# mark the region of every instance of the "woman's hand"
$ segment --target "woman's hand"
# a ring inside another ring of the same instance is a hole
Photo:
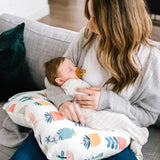
[[[101,93],[101,88],[91,87],[89,88],[79,88],[75,91],[80,92],[87,94],[87,95],[76,94],[74,98],[76,99],[78,104],[80,104],[81,108],[92,109],[96,110],[98,109]]]
[[[81,125],[84,125],[85,123],[84,118],[80,110],[78,105],[70,102],[68,101],[66,102],[64,102],[59,108],[59,112],[66,118],[70,120],[78,123],[80,122]]]

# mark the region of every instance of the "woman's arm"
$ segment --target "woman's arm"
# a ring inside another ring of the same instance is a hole
[[[98,110],[108,109],[113,111],[122,113],[128,116],[131,120],[137,124],[137,125],[146,127],[151,125],[155,123],[160,113],[160,72],[159,68],[160,64],[160,52],[155,50],[154,49],[154,53],[150,56],[144,73],[143,74],[143,79],[138,89],[132,98],[129,100],[124,99],[122,96],[118,95],[111,91],[108,91],[104,89],[101,90],[101,96]]]
[[[63,103],[67,101],[70,101],[74,99],[65,94],[63,90],[62,91],[61,87],[55,86],[49,83],[46,77],[45,78],[45,82],[47,98],[53,102],[57,107],[58,109],[59,107],[62,103]],[[64,55],[64,57],[67,57],[72,60],[73,63],[77,66],[79,60],[82,52],[82,48],[84,37],[83,39],[84,35],[84,27],[78,34],[76,37],[71,43]]]
[[[77,105],[73,103],[72,104],[73,98],[65,94],[61,87],[56,86],[52,85],[48,82],[47,78],[45,78],[45,82],[47,98],[54,103],[59,110],[59,111],[64,117],[68,119],[76,122],[80,122],[83,125],[85,122],[78,105]],[[76,66],[81,67],[84,55],[83,52],[84,35],[84,29],[86,28],[83,28],[78,34],[74,40],[71,43],[69,47],[64,55],[64,57],[67,57],[72,60],[72,61]]]
[[[73,98],[65,94],[63,90],[62,91],[61,87],[50,84],[46,77],[45,78],[45,82],[46,90],[47,98],[55,104],[58,109],[59,107],[62,103],[63,103],[67,101],[72,101],[73,99]]]
[[[129,99],[126,98],[128,97],[124,97],[120,94],[117,94],[112,91],[104,89],[105,88],[99,89],[101,88],[89,89],[78,89],[79,92],[82,92],[88,94],[88,96],[76,95],[75,94],[75,98],[82,108],[88,108],[98,110],[108,110],[116,112],[122,113],[129,117],[133,122],[139,126],[143,126],[146,127],[155,123],[160,113],[160,92],[159,94],[160,88],[160,72],[159,68],[160,64],[160,54],[159,50],[155,49],[154,49],[150,51],[152,52],[147,60],[147,62],[143,68],[142,79],[139,76],[139,81],[138,83],[140,83],[138,89],[137,88],[137,83],[133,85],[135,85],[136,89],[135,87],[134,95]]]
[[[151,94],[145,97],[143,95],[138,98],[138,101],[134,102],[127,101],[127,100],[111,91],[102,90],[101,93],[102,96],[101,97],[100,104],[98,110],[108,109],[109,110],[116,112],[122,113],[128,116],[133,122],[139,126],[146,127],[150,126],[150,125],[154,124],[158,117],[160,110],[160,108],[158,109],[160,102],[160,97],[158,96],[154,96]],[[142,97],[143,97],[143,99],[141,99]]]

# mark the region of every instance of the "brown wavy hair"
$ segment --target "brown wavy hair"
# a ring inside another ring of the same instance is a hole
[[[135,58],[136,56],[136,50],[139,47],[140,43],[144,43],[150,45],[149,37],[152,29],[152,23],[144,0],[93,0],[93,12],[95,16],[95,22],[99,31],[101,38],[98,45],[97,52],[97,57],[99,64],[111,73],[111,78],[103,85],[107,85],[109,84],[113,85],[112,91],[118,93],[122,91],[126,87],[134,83],[140,73],[140,68],[139,68]],[[94,33],[86,27],[85,36],[87,39],[84,45],[84,47],[89,44],[90,44],[94,37]],[[85,15],[87,19],[90,19],[90,15],[88,9],[88,4],[89,0],[86,0],[85,7]],[[103,55],[103,62],[99,61]]]

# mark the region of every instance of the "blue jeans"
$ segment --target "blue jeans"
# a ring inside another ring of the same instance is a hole
[[[20,146],[14,154],[10,159],[11,160],[47,160],[46,156],[44,154],[41,150],[34,136],[33,130]],[[111,157],[106,159],[107,160],[137,160],[137,159],[132,151],[128,148],[125,149],[121,152],[120,153],[115,155]]]

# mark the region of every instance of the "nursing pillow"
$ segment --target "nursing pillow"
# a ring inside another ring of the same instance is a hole
[[[106,158],[118,153],[125,149],[130,143],[130,137],[126,134],[117,130],[99,130],[93,129],[83,125],[71,121],[65,118],[59,113],[57,109],[52,102],[49,101],[46,97],[45,90],[40,90],[42,91],[24,92],[15,95],[9,99],[7,103],[4,104],[3,108],[14,122],[19,125],[31,128],[33,129],[35,137],[41,149],[47,157],[48,159],[53,160],[67,159],[68,160],[78,160],[101,159]]]

